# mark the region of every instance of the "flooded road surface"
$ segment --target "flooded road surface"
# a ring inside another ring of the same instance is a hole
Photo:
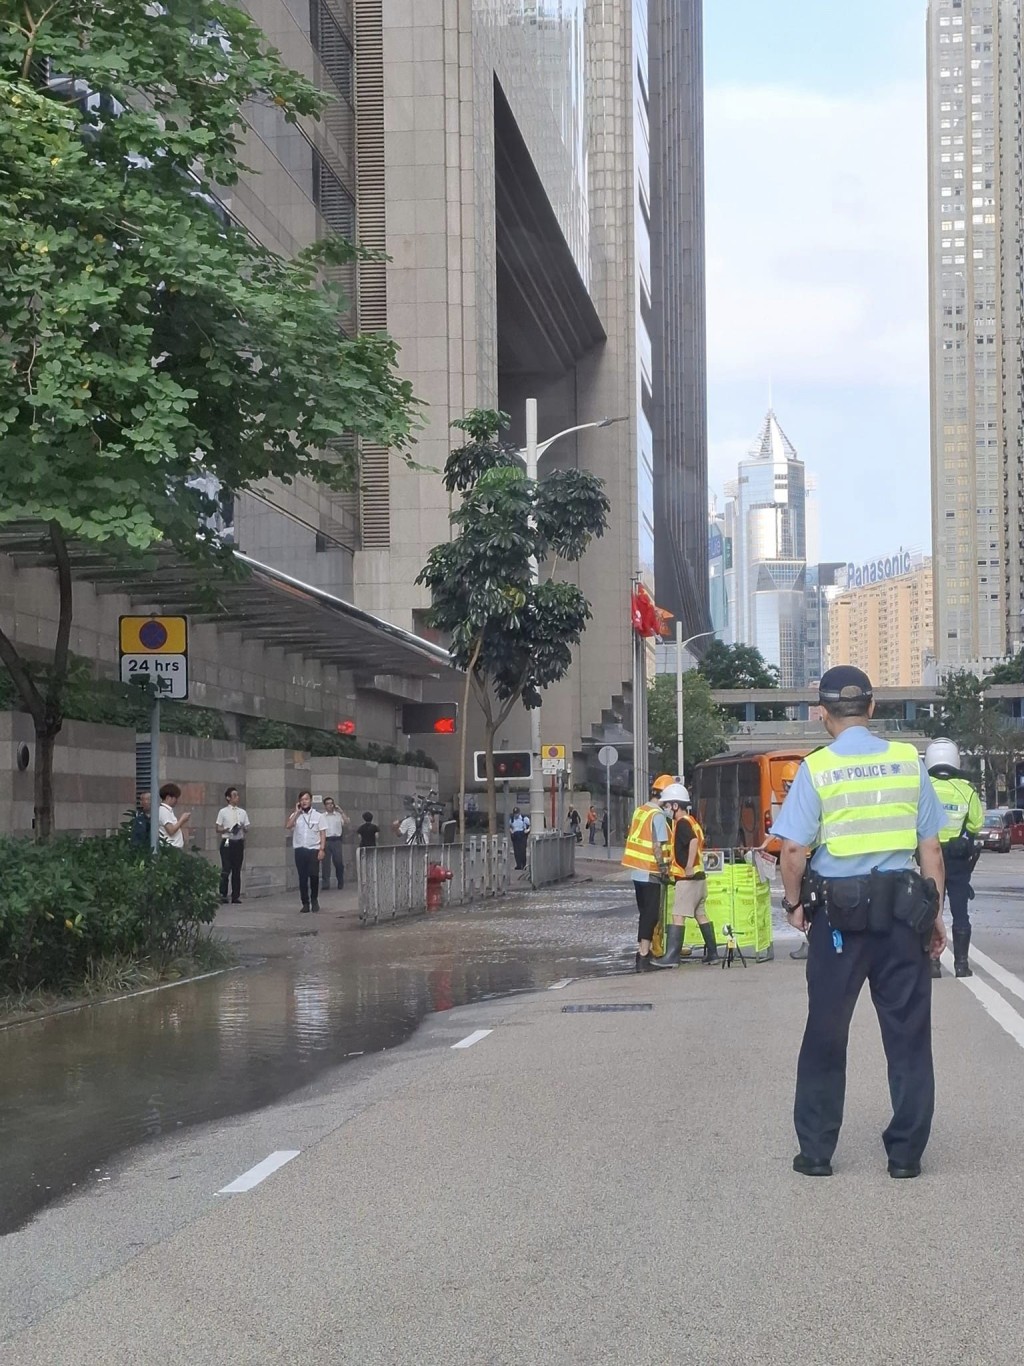
[[[629,883],[588,883],[362,931],[325,908],[319,919],[261,912],[253,902],[252,927],[232,936],[243,956],[243,967],[211,978],[0,1030],[0,1233],[12,1232],[46,1203],[104,1177],[105,1163],[134,1146],[195,1124],[266,1106],[350,1058],[397,1046],[407,1039],[427,1014],[572,977],[608,974],[631,964],[635,911]]]

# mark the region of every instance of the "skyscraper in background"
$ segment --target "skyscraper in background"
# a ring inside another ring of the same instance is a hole
[[[1024,249],[1021,234],[1024,187],[1022,100],[1021,0],[931,0],[928,13],[928,91],[931,371],[931,455],[936,653],[940,669],[969,668],[981,672],[1021,647],[1024,604],[1024,535],[1022,531],[1022,334]]]
[[[681,620],[686,638],[710,629],[706,510],[708,505],[707,444],[702,27],[702,0],[649,0],[650,31],[651,267],[651,311],[656,589],[659,603]]]
[[[806,672],[806,490],[804,465],[770,409],[751,455],[739,464],[737,482],[726,486],[725,535],[732,546],[732,569],[724,573],[730,614],[729,641],[757,647],[767,662],[778,667],[783,687],[803,686]]]

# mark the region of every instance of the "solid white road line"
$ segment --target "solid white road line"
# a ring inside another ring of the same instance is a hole
[[[300,1150],[281,1150],[275,1152],[240,1176],[234,1181],[217,1192],[219,1194],[229,1194],[246,1192],[260,1183],[284,1165],[299,1155]]]
[[[985,1011],[1024,1049],[1024,1018],[992,987],[973,976],[956,979],[973,994]],[[942,963],[952,975],[954,965],[952,955],[948,950],[942,954]]]
[[[563,989],[572,983],[573,979],[571,978],[565,978],[551,985],[548,989],[551,990],[558,990]]]
[[[985,972],[1019,999],[1024,1000],[1024,981],[1019,977],[1006,969],[978,949],[971,947],[970,956]]]
[[[478,1030],[451,1046],[454,1049],[465,1049],[471,1047],[489,1035],[493,1031],[489,1029]]]

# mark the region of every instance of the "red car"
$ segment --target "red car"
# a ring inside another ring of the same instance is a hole
[[[1011,847],[1024,846],[1024,810],[1013,808],[996,808],[986,811],[981,832],[977,838],[984,849],[991,849],[1000,852],[1009,852]]]

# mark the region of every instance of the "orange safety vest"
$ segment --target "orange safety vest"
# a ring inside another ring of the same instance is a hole
[[[647,804],[634,811],[626,841],[624,854],[621,862],[624,867],[655,873],[662,871],[667,865],[666,849],[656,850],[653,838],[652,829],[654,819],[661,811],[660,806]]]
[[[679,880],[692,879],[704,871],[703,854],[705,847],[705,837],[704,832],[698,821],[692,814],[685,812],[679,812],[671,830],[671,874],[674,879]],[[697,841],[697,856],[692,870],[689,874],[684,866],[678,863],[676,857],[675,829],[677,824],[684,821],[689,824]]]

